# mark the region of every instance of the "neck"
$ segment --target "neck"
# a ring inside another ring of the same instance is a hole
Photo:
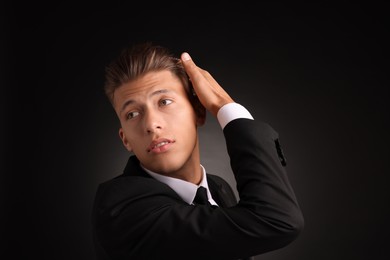
[[[170,177],[180,179],[197,185],[202,181],[203,175],[203,171],[201,166],[200,163],[199,155],[195,153],[195,154],[192,155],[190,159],[185,162],[181,167],[174,170],[168,171],[170,172],[160,173],[161,174]]]
[[[198,139],[190,157],[180,168],[165,175],[167,176],[180,179],[197,185],[202,181],[203,175],[203,171],[200,165],[200,159],[199,144]]]
[[[200,160],[199,151],[196,145],[196,148],[190,157],[184,164],[179,167],[175,169],[175,167],[169,169],[171,170],[167,171],[154,171],[151,169],[146,168],[148,167],[142,166],[142,167],[156,174],[178,179],[195,184],[195,185],[199,185],[202,180],[203,176],[203,170],[200,164]]]

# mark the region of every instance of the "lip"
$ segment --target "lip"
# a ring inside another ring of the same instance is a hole
[[[150,153],[162,153],[167,151],[175,141],[171,139],[164,138],[161,138],[153,140],[147,149],[147,152]]]

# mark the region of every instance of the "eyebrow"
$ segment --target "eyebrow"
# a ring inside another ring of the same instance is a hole
[[[165,89],[159,89],[161,90],[157,90],[151,93],[149,96],[150,97],[161,94],[166,93],[172,92],[171,90]],[[127,106],[136,102],[137,101],[135,101],[131,99],[128,100],[122,105],[121,112],[123,112]]]

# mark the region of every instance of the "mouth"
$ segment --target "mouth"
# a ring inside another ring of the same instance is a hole
[[[173,140],[162,138],[158,139],[153,141],[152,142],[147,149],[147,152],[150,153],[159,153],[166,152],[171,146],[175,141]]]

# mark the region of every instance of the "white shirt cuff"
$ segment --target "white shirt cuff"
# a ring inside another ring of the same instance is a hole
[[[237,103],[228,103],[220,108],[217,114],[217,118],[219,123],[222,128],[223,129],[231,121],[239,118],[254,119],[253,117],[247,109],[243,106]]]

